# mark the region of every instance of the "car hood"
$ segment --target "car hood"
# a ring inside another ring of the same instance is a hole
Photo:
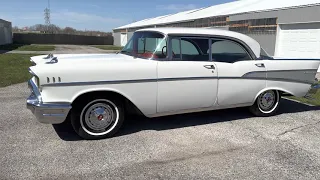
[[[124,60],[133,59],[133,57],[131,56],[126,55],[122,54],[55,54],[48,58],[48,55],[43,55],[35,56],[31,57],[30,61],[35,65],[48,64],[65,64],[84,63],[88,62],[91,63],[103,61],[114,60],[120,61]]]
[[[30,73],[36,76],[40,79],[40,85],[47,84],[49,83],[48,79],[52,79],[50,83],[55,82],[53,79],[59,80],[59,83],[77,82],[104,81],[108,80],[129,79],[140,79],[150,77],[144,74],[151,74],[155,76],[156,74],[157,61],[152,61],[144,59],[138,58],[118,53],[120,54],[63,54],[53,55],[54,58],[46,58],[46,56],[35,56],[30,59],[35,64],[29,68]]]

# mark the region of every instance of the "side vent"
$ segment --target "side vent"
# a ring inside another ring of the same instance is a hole
[[[52,84],[53,83],[57,83],[55,82],[60,83],[61,81],[61,77],[57,77],[57,78],[57,82],[55,77],[54,77],[52,77]],[[50,83],[50,79],[51,79],[50,77],[47,77],[47,83]]]

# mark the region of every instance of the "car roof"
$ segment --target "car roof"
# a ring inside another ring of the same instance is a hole
[[[195,35],[216,36],[220,36],[229,37],[235,39],[237,39],[245,43],[249,46],[257,58],[261,57],[260,56],[260,52],[261,48],[259,43],[257,41],[250,37],[246,35],[239,33],[227,30],[225,30],[214,28],[176,28],[172,27],[174,28],[149,28],[137,30],[137,32],[142,31],[152,31],[161,33],[166,35],[175,34],[175,35],[179,34],[184,35],[184,34],[189,35]]]

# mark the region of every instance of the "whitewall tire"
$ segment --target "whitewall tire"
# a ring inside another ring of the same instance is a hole
[[[72,109],[71,114],[71,123],[76,133],[80,136],[85,139],[100,139],[104,138],[111,137],[119,130],[124,120],[124,110],[122,102],[115,98],[101,97],[96,97],[87,100],[78,105]]]
[[[262,92],[257,98],[255,102],[249,109],[251,112],[252,113],[257,116],[272,116],[276,114],[279,108],[281,97],[279,91],[273,90],[269,90]]]

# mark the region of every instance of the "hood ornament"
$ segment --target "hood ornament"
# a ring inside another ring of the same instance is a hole
[[[53,57],[55,56],[51,53],[50,53],[45,57],[42,59],[46,59],[51,60],[45,63],[47,64],[53,64],[58,62],[58,61],[57,57]]]
[[[57,57],[53,57],[49,62],[46,62],[46,64],[53,64],[58,63],[58,61]]]
[[[53,58],[53,54],[51,53],[49,53],[48,56],[43,58],[44,59],[52,59]]]

